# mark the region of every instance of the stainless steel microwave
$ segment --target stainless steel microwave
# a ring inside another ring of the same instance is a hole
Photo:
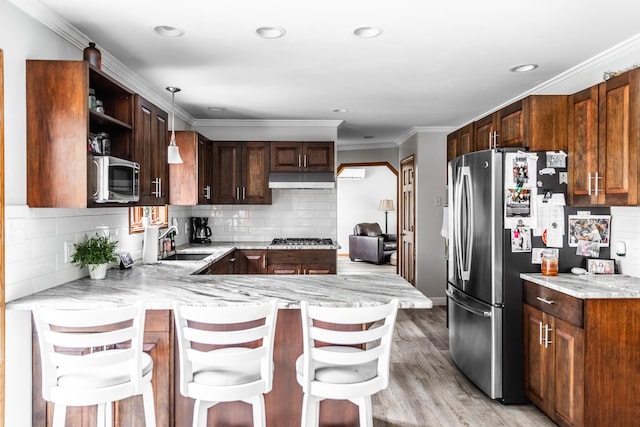
[[[89,199],[96,203],[126,203],[139,201],[139,177],[140,165],[135,162],[110,156],[100,156],[88,155],[88,192]]]

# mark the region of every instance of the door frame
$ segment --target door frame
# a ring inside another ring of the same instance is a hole
[[[356,162],[342,163],[337,167],[336,172],[336,177],[346,168],[357,167],[372,167],[379,166],[386,167],[395,175],[396,183],[396,193],[395,198],[397,202],[398,206],[400,205],[398,189],[399,188],[398,179],[398,170],[392,165],[388,162],[384,161],[380,161],[378,162]],[[399,214],[399,207],[396,211],[396,224],[398,224]],[[399,273],[399,262],[396,262],[396,273]]]

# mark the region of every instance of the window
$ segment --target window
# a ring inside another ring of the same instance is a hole
[[[138,206],[129,208],[129,234],[139,233],[143,232],[147,221],[149,225],[156,225],[162,228],[168,228],[168,205],[164,206]]]

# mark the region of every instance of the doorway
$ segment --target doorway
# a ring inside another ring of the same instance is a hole
[[[353,233],[353,228],[357,223],[368,222],[375,222],[379,224],[383,233],[397,234],[397,186],[398,172],[389,162],[362,162],[360,163],[341,163],[337,170],[337,239],[341,247],[337,253],[342,256],[348,256],[349,248],[348,236]],[[384,211],[379,209],[381,200],[392,200],[393,210]]]

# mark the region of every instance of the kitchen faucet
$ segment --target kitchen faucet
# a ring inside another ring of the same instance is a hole
[[[179,234],[179,230],[178,230],[177,226],[173,225],[169,227],[164,233],[160,234],[158,238],[159,240],[164,238],[172,231],[176,232],[175,233],[175,234]]]

